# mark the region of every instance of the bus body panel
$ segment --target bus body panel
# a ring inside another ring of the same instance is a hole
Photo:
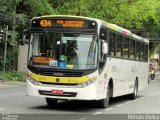
[[[106,70],[107,72],[107,79],[113,79],[113,97],[133,93],[135,81],[137,77],[138,79],[138,90],[140,90],[144,88],[148,83],[148,69],[145,68],[148,68],[148,63],[144,62],[140,62],[131,60],[126,60],[122,59],[112,58],[108,57],[110,58],[107,58]]]

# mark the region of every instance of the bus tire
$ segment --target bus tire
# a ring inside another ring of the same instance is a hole
[[[110,95],[111,93],[111,89],[110,85],[108,85],[106,98],[104,99],[99,100],[98,103],[99,107],[102,108],[107,108],[109,104]]]
[[[134,92],[130,94],[129,95],[129,99],[134,100],[136,99],[138,91],[138,81],[136,80],[134,87]]]
[[[59,101],[51,98],[46,98],[46,102],[48,106],[56,106],[58,102]]]

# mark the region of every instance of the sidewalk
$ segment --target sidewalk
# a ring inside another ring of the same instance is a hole
[[[0,88],[14,87],[21,86],[25,86],[26,84],[26,82],[24,81],[4,81],[3,83],[1,79],[0,82]]]

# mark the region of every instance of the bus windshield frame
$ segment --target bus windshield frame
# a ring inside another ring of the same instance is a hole
[[[44,68],[68,70],[81,70],[94,69],[98,68],[98,55],[99,49],[98,44],[98,38],[97,34],[93,33],[79,32],[71,32],[53,31],[49,31],[45,28],[44,31],[31,31],[30,36],[29,50],[28,59],[28,65],[31,66],[35,66],[39,68]],[[43,52],[42,48],[47,48]],[[78,57],[75,57],[72,59],[73,55]],[[74,53],[68,53],[72,51]],[[74,61],[78,61],[77,63],[75,62],[74,64]],[[54,43],[54,44],[51,43],[55,42]]]

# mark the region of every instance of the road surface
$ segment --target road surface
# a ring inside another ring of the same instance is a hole
[[[0,119],[4,120],[8,117],[12,117],[16,119],[17,116],[19,120],[24,119],[29,120],[32,118],[34,118],[38,120],[52,118],[60,120],[109,120],[105,118],[107,118],[116,120],[116,119],[120,120],[131,119],[135,118],[134,119],[150,117],[154,117],[154,119],[160,119],[160,81],[159,77],[156,77],[155,80],[151,81],[149,85],[144,89],[138,93],[138,96],[136,100],[130,100],[125,97],[127,96],[119,97],[115,98],[110,101],[110,103],[109,107],[105,109],[101,109],[99,108],[93,103],[81,101],[60,101],[56,107],[48,107],[46,103],[44,98],[31,97],[27,96],[26,95],[26,89],[24,84],[20,85],[10,86],[10,85],[3,87],[0,86],[0,112],[1,114]],[[154,115],[156,116],[144,116],[149,114]],[[143,114],[141,115],[143,116],[137,116],[137,113],[139,115]]]

